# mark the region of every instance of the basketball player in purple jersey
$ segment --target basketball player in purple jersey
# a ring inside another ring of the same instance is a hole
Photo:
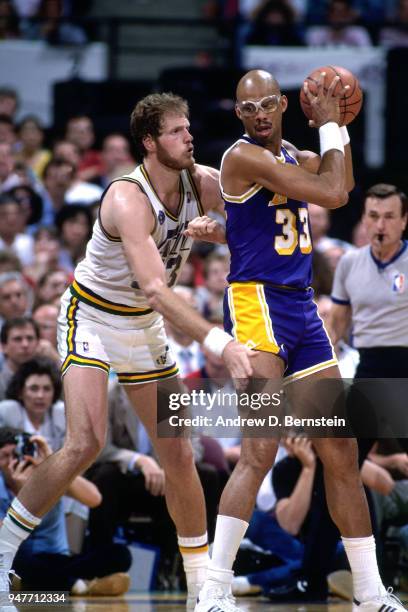
[[[259,352],[254,378],[284,380],[293,405],[298,406],[308,400],[298,392],[307,384],[340,377],[334,352],[317,312],[310,286],[312,244],[308,220],[307,201],[313,202],[327,208],[337,208],[347,203],[349,191],[354,187],[350,144],[347,129],[339,127],[339,96],[344,95],[345,89],[335,96],[337,76],[325,93],[323,72],[315,96],[305,87],[305,92],[313,109],[312,126],[319,129],[320,156],[308,151],[300,151],[282,139],[282,116],[287,107],[287,100],[273,76],[265,71],[250,71],[240,81],[237,88],[236,112],[246,132],[223,156],[220,183],[227,216],[226,231],[206,216],[190,222],[188,233],[195,238],[228,243],[231,253],[231,267],[225,301],[225,327],[236,339]],[[405,609],[399,600],[384,588],[378,571],[375,547],[366,500],[359,474],[355,438],[314,438],[313,443],[324,466],[326,493],[330,514],[340,531],[353,574],[354,596],[353,610],[398,612]],[[239,461],[224,491],[221,501],[212,555],[207,580],[198,598],[196,612],[234,612],[238,610],[231,595],[232,568],[238,548],[247,528],[260,484],[274,461],[278,443],[274,438],[244,437]]]

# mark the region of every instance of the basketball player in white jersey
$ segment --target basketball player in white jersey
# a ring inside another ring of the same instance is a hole
[[[194,608],[195,597],[205,577],[208,553],[203,492],[195,468],[190,441],[184,438],[158,438],[156,433],[157,405],[157,382],[166,379],[166,386],[178,392],[177,366],[167,344],[162,315],[212,352],[222,357],[234,378],[245,379],[251,375],[251,351],[218,328],[211,325],[171,290],[190,251],[192,240],[183,233],[190,221],[214,207],[222,206],[218,185],[218,171],[194,164],[192,137],[189,131],[188,106],[184,100],[171,94],[152,94],[136,104],[131,119],[132,135],[143,157],[143,163],[130,174],[114,181],[105,192],[84,260],[76,267],[74,284],[64,293],[59,321],[59,348],[63,364],[67,425],[66,439],[63,448],[38,467],[13,502],[0,530],[0,590],[7,590],[7,579],[14,555],[19,545],[40,522],[42,517],[65,491],[72,479],[91,464],[105,443],[107,412],[107,384],[109,368],[113,367],[150,436],[166,476],[166,501],[176,526],[188,584],[188,607]]]

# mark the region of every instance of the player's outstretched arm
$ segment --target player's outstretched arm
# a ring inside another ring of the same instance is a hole
[[[116,229],[115,235],[120,235],[129,263],[140,288],[145,294],[151,308],[160,313],[174,325],[199,342],[215,354],[223,358],[233,378],[246,380],[252,373],[251,358],[256,354],[243,345],[235,341],[230,335],[207,322],[203,317],[167,286],[164,266],[158,250],[151,235],[154,227],[154,219],[147,197],[132,183],[119,182],[111,188],[104,200],[105,213],[110,219],[111,227]]]

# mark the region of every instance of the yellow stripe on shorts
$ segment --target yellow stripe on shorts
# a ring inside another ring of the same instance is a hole
[[[233,335],[240,342],[250,347],[255,349],[278,354],[279,348],[274,335],[271,317],[264,293],[264,288],[262,284],[256,283],[232,283],[228,290],[228,300],[231,319],[233,323]]]

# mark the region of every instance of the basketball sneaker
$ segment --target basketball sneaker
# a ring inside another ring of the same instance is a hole
[[[6,605],[6,600],[8,595],[10,591],[11,575],[16,575],[14,571],[9,569],[9,565],[8,555],[6,556],[0,554],[0,610],[6,612],[18,612],[16,607],[12,605]]]
[[[198,596],[203,585],[203,583],[195,583],[188,585],[188,590],[186,604],[186,612],[194,612],[195,607],[197,602]]]
[[[355,598],[353,601],[353,605],[352,612],[358,612],[362,611],[369,612],[401,612],[407,610],[402,603],[393,593],[393,589],[390,587],[384,595],[380,595],[364,602],[358,602]]]
[[[214,586],[205,586],[200,593],[195,608],[195,612],[243,612],[235,604],[235,600],[231,593],[231,589],[230,584],[226,584],[214,583]]]

